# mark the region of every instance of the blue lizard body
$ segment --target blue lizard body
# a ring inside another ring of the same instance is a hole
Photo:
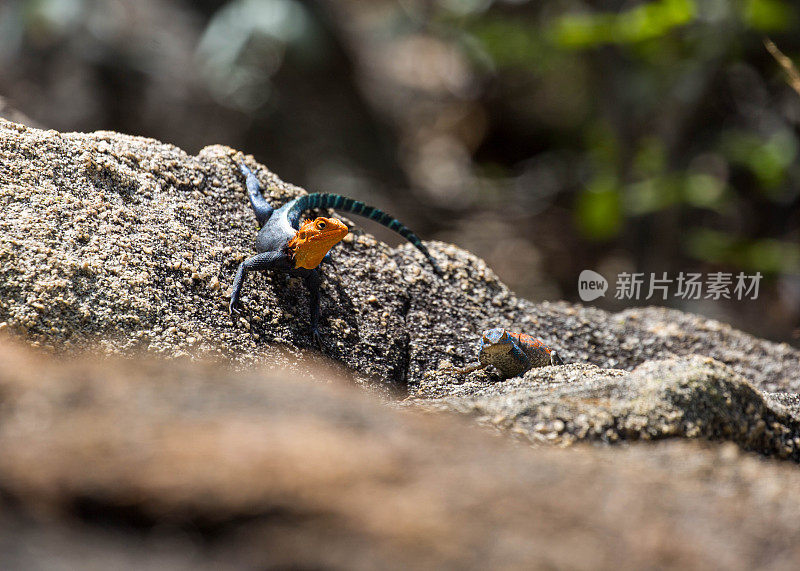
[[[306,212],[319,208],[333,208],[369,218],[401,235],[425,255],[437,274],[441,273],[434,259],[418,237],[403,224],[383,211],[355,200],[336,194],[307,194],[294,199],[277,209],[271,206],[263,196],[257,178],[243,163],[239,168],[246,179],[246,186],[251,205],[260,226],[255,242],[255,248],[258,254],[246,260],[239,265],[234,279],[228,311],[238,313],[240,292],[248,272],[274,270],[303,278],[310,293],[311,303],[310,318],[313,337],[321,347],[321,339],[318,329],[320,302],[319,298],[321,277],[318,267],[319,260],[315,260],[308,266],[301,266],[290,245],[299,234],[301,217]],[[339,225],[347,233],[346,226],[336,220],[318,219],[326,221],[330,225]],[[331,262],[328,253],[321,261]]]

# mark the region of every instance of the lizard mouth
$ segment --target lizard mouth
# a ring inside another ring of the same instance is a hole
[[[314,243],[331,243],[331,247],[342,240],[349,232],[349,230],[347,226],[337,220],[335,224],[331,223],[325,228],[324,232],[311,236],[307,240]]]

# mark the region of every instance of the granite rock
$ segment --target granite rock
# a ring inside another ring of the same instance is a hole
[[[169,357],[216,357],[244,364],[290,367],[302,351],[315,348],[308,329],[308,299],[301,282],[277,274],[251,275],[244,287],[245,316],[232,320],[226,310],[228,292],[238,263],[252,254],[256,226],[236,164],[245,160],[258,174],[269,200],[279,205],[303,192],[232,148],[210,145],[194,157],[175,147],[149,139],[108,132],[82,134],[41,131],[0,119],[0,327],[33,343],[61,351],[90,344],[107,353],[132,354],[145,351]],[[720,360],[762,390],[800,392],[800,352],[794,348],[761,340],[713,320],[666,309],[634,309],[615,314],[567,303],[534,304],[515,296],[480,259],[452,245],[428,243],[446,274],[439,279],[410,244],[392,248],[357,230],[334,250],[335,266],[324,270],[322,322],[326,356],[350,369],[365,386],[414,394],[424,389],[424,375],[447,361],[459,365],[474,361],[475,344],[482,329],[502,327],[535,335],[557,349],[565,361],[629,370],[649,360],[696,354]]]
[[[477,377],[460,384],[430,384],[430,395],[439,398],[410,398],[405,404],[436,410],[449,410],[473,416],[481,423],[502,429],[533,442],[568,445],[583,441],[612,444],[622,441],[655,440],[677,437],[725,440],[765,455],[800,461],[800,421],[791,403],[796,401],[796,396],[780,396],[762,392],[727,366],[708,357],[692,356],[645,362],[630,372],[616,369],[602,369],[592,365],[580,364],[532,369],[523,376],[503,381],[487,382],[485,374],[473,373]]]

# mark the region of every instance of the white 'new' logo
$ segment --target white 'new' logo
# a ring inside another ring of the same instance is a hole
[[[588,269],[582,271],[579,277],[578,291],[580,299],[585,302],[592,301],[600,297],[604,296],[608,288],[608,281],[600,274]]]

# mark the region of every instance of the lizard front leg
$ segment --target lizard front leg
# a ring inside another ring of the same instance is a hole
[[[488,363],[486,364],[480,364],[468,367],[462,368],[458,368],[454,366],[442,367],[441,371],[449,372],[453,372],[457,374],[464,375],[471,373],[475,371],[483,369],[488,367]]]
[[[514,377],[520,375],[531,368],[532,364],[529,358],[520,348],[517,344],[512,342],[512,348],[505,359],[495,364],[496,367],[508,378]]]
[[[271,251],[258,254],[246,260],[239,265],[234,280],[229,305],[230,314],[241,313],[241,305],[239,300],[240,292],[247,274],[252,271],[261,271],[273,269],[278,261],[286,257],[284,253]]]
[[[274,209],[266,200],[261,192],[260,185],[255,175],[244,164],[240,164],[240,170],[246,178],[246,185],[251,205],[258,222],[259,226],[262,226],[268,221],[274,210]]]

